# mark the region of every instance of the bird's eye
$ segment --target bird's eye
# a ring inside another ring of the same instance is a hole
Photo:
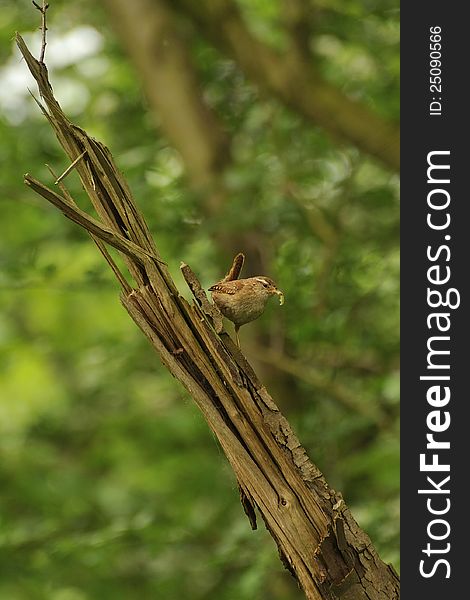
[[[256,278],[256,282],[257,280],[263,287],[267,289],[271,287],[271,285],[269,282],[262,278]]]

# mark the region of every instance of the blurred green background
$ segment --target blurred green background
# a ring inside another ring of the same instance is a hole
[[[398,568],[399,511],[398,358],[399,231],[398,174],[344,137],[331,135],[331,123],[311,121],[244,70],[204,23],[191,16],[183,2],[127,2],[133,14],[118,13],[123,2],[51,2],[46,58],[56,96],[71,119],[108,145],[126,177],[182,293],[189,297],[179,273],[180,260],[189,263],[207,287],[224,274],[236,250],[247,254],[246,275],[269,274],[286,294],[282,310],[274,301],[260,320],[241,329],[241,346],[331,486],[342,492],[360,525],[369,533],[383,560]],[[52,184],[45,162],[59,174],[69,166],[47,123],[27,91],[36,89],[13,44],[14,31],[21,33],[37,57],[40,49],[39,14],[28,1],[0,2],[0,600],[170,599],[269,600],[303,598],[294,581],[283,569],[270,536],[262,529],[252,532],[240,506],[236,482],[219,446],[183,388],[169,375],[119,303],[117,283],[88,236],[22,185],[25,171]],[[320,75],[346,97],[355,99],[387,124],[398,121],[399,17],[395,1],[238,0],[241,17],[250,35],[282,57],[294,39]],[[73,174],[66,183],[83,208],[89,206]],[[200,131],[191,132],[192,104],[203,111]],[[213,18],[211,10],[224,2],[208,0],[197,9]],[[146,49],[146,31],[153,26],[153,45]],[[224,36],[223,18],[214,33]],[[178,87],[178,76],[192,85]]]

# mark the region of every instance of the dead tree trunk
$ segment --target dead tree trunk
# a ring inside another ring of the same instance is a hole
[[[100,219],[96,220],[78,207],[62,182],[65,174],[56,179],[60,194],[30,176],[25,175],[25,183],[62,211],[64,215],[88,231],[113,270],[122,288],[121,301],[133,319],[149,339],[166,367],[186,388],[202,412],[209,426],[217,437],[237,477],[242,505],[252,527],[256,528],[256,508],[276,543],[282,561],[298,581],[309,600],[390,600],[399,598],[399,580],[393,568],[382,562],[367,535],[360,529],[340,495],[329,487],[318,468],[312,463],[274,402],[245,359],[222,328],[221,315],[208,300],[195,275],[187,265],[182,265],[182,272],[196,300],[191,306],[179,293],[139,211],[124,178],[115,166],[109,150],[67,119],[53,95],[45,64],[32,56],[19,34],[17,43],[37,83],[44,105],[38,101],[77,173]],[[112,246],[121,252],[133,281],[129,283],[109,254],[106,245]]]

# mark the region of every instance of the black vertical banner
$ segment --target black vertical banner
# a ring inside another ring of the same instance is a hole
[[[402,376],[401,397],[402,417],[401,450],[402,461],[401,500],[402,524],[401,565],[402,599],[430,599],[460,597],[460,590],[465,590],[468,576],[466,541],[470,533],[466,510],[470,433],[467,407],[470,401],[464,382],[465,375],[470,372],[467,339],[470,332],[469,293],[470,197],[465,181],[470,174],[466,144],[469,133],[467,89],[469,51],[465,45],[470,35],[461,4],[429,0],[425,2],[401,2],[401,122],[402,126],[401,175],[401,236]]]

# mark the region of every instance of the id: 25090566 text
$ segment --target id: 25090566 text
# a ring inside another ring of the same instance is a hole
[[[431,99],[429,105],[429,114],[432,116],[440,116],[442,112],[442,62],[441,60],[442,56],[441,52],[442,48],[442,38],[441,34],[442,30],[440,26],[431,26],[429,29],[430,33],[429,38],[429,90],[431,94]]]

